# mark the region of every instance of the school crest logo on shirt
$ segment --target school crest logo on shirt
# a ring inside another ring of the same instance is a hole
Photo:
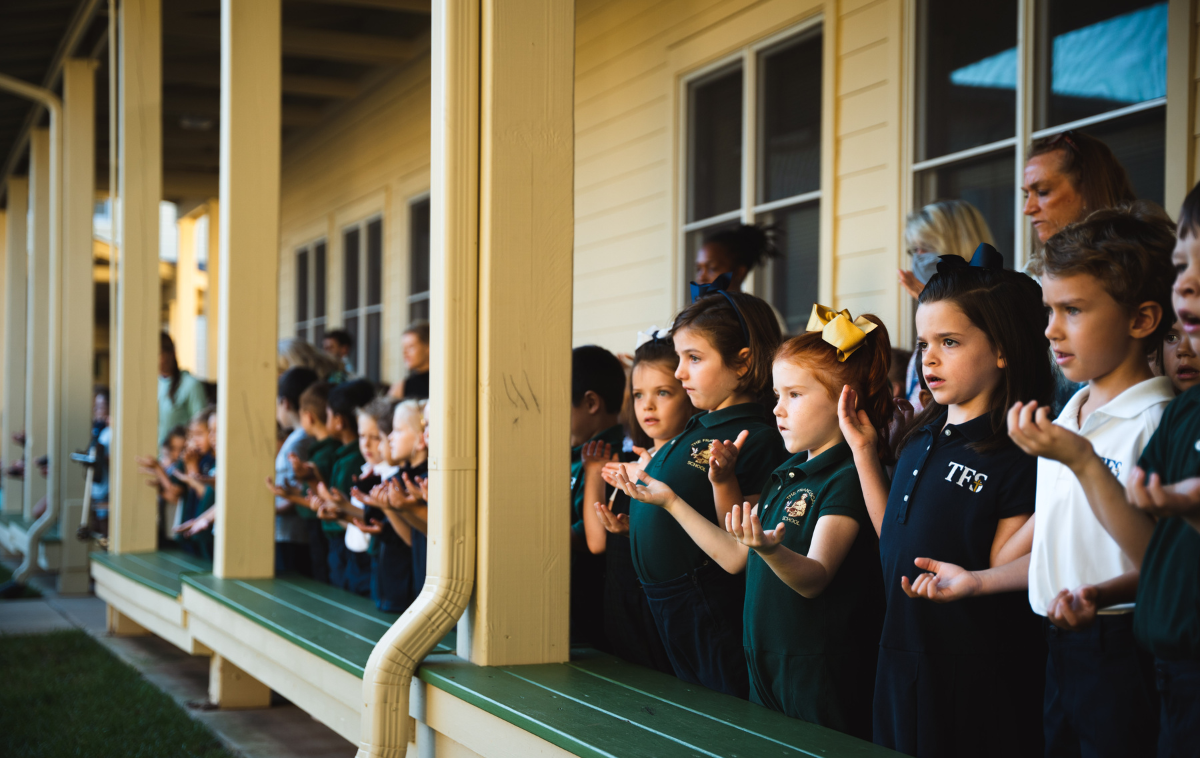
[[[796,525],[800,525],[800,521],[805,515],[812,505],[815,496],[812,491],[806,489],[802,489],[792,493],[791,497],[785,502],[783,520]]]
[[[711,458],[711,444],[716,440],[712,439],[698,440],[690,446],[690,451],[688,464],[707,473]]]

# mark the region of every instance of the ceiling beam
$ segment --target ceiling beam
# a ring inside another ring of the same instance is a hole
[[[282,33],[282,53],[289,56],[365,64],[398,64],[411,60],[423,51],[419,41],[380,36],[284,26]],[[220,42],[220,23],[209,19],[190,19],[185,22],[164,27],[164,38],[202,43],[216,47]]]
[[[431,0],[290,0],[294,2],[314,2],[319,4],[349,6],[406,12],[427,15],[431,13]]]
[[[348,99],[357,96],[361,91],[361,85],[354,80],[324,76],[289,74],[282,74],[281,86],[283,93],[303,96],[336,99]],[[219,89],[220,83],[219,67],[202,66],[193,64],[181,64],[173,65],[169,63],[164,66],[164,84],[180,84]]]

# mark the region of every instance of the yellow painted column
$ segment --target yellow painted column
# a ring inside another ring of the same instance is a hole
[[[48,409],[50,397],[50,246],[50,205],[51,145],[48,129],[33,129],[30,138],[30,185],[31,227],[29,236],[27,294],[26,390],[24,428],[25,434],[24,519],[31,519],[34,506],[47,493],[47,480],[42,477],[36,465],[36,459],[48,453]]]
[[[220,256],[219,233],[221,224],[219,211],[221,203],[215,198],[211,198],[206,204],[207,209],[208,229],[207,288],[205,298],[206,328],[208,357],[207,359],[208,379],[213,380],[218,376],[220,363],[219,334],[220,317],[219,313],[220,295],[219,275],[220,271]]]
[[[7,202],[6,255],[4,267],[4,363],[2,431],[0,442],[0,458],[5,468],[22,456],[22,448],[13,441],[12,436],[23,429],[25,424],[26,347],[27,337],[27,242],[28,178],[14,176],[7,179]],[[3,514],[18,514],[23,512],[23,481],[5,476],[3,482]]]
[[[160,303],[158,263],[159,235],[159,207],[162,183],[162,146],[161,13],[160,0],[122,0],[119,21],[119,204],[113,220],[121,231],[116,304],[117,325],[113,366],[112,412],[113,442],[111,465],[110,550],[117,553],[151,551],[156,548],[157,507],[154,491],[146,486],[136,464],[136,456],[157,453],[157,373],[159,349]]]
[[[220,350],[218,377],[221,394],[218,417],[214,575],[225,578],[272,577],[274,565],[274,500],[261,483],[274,472],[275,434],[277,299],[280,146],[281,0],[221,1],[221,47],[219,336]]]
[[[197,339],[196,319],[198,308],[198,270],[196,266],[195,218],[183,217],[177,222],[178,234],[178,251],[175,276],[175,308],[171,315],[171,333],[175,343],[180,368],[195,374],[197,359]]]
[[[571,0],[528,0],[508,4],[489,0],[482,3],[481,60],[479,283],[479,504],[476,596],[469,610],[470,659],[485,666],[564,661],[568,659],[569,525],[569,429],[573,260],[574,4]]]

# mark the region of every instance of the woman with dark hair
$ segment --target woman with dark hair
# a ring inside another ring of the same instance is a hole
[[[172,339],[165,331],[160,334],[160,350],[158,392],[158,437],[160,444],[164,442],[170,430],[177,426],[186,426],[197,413],[208,405],[204,384],[188,372],[180,369]]]
[[[695,266],[695,283],[700,284],[712,283],[725,274],[729,275],[728,291],[741,291],[743,282],[750,271],[770,258],[780,257],[776,239],[777,234],[774,228],[743,224],[736,227],[721,230],[707,236],[697,254]]]

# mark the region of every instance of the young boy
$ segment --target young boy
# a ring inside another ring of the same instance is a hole
[[[288,434],[276,455],[274,485],[292,491],[298,489],[299,481],[293,468],[292,459],[307,460],[312,442],[300,423],[299,415],[300,395],[318,380],[314,370],[304,367],[293,367],[282,374],[277,383],[277,422]],[[287,495],[276,494],[275,503],[276,516],[275,529],[275,574],[297,572],[307,576],[312,576],[306,524]]]
[[[1087,496],[1089,477],[1126,482],[1175,393],[1168,377],[1154,377],[1146,357],[1157,351],[1170,327],[1173,231],[1168,218],[1139,206],[1129,211],[1103,210],[1047,241],[1043,259],[1036,262],[1049,315],[1046,334],[1066,379],[1084,384],[1052,423],[1045,408],[1017,403],[1009,414],[1010,437],[1028,453],[1038,456],[1035,515],[999,552],[994,564],[1011,563],[976,574],[975,594],[1021,588],[1024,572],[1032,609],[1044,617],[1048,651],[1043,717],[1046,756],[1152,756],[1158,732],[1152,661],[1135,644],[1133,612],[1138,583],[1138,564],[1127,557],[1093,514]],[[1042,438],[1069,439],[1095,461],[1097,470],[1081,474],[1054,444],[1042,444]],[[971,584],[943,566],[923,566],[938,573],[937,585]],[[990,580],[1007,575],[1008,586],[992,585]],[[918,589],[915,594],[940,599]]]
[[[277,496],[287,497],[296,507],[296,514],[303,520],[307,533],[310,563],[313,579],[329,583],[329,548],[322,522],[312,508],[306,493],[315,492],[317,482],[329,481],[336,458],[336,452],[342,443],[339,439],[331,435],[327,426],[327,399],[332,386],[321,381],[310,386],[299,395],[298,414],[300,426],[311,441],[308,451],[308,461],[303,461],[296,455],[289,456],[294,478],[302,485],[300,490],[276,491]]]
[[[625,393],[626,376],[620,361],[610,352],[600,346],[590,345],[574,348],[572,358],[572,406],[570,418],[571,465],[571,535],[572,553],[570,614],[571,640],[587,643],[600,650],[608,650],[608,643],[604,631],[603,607],[604,587],[604,554],[594,555],[587,548],[583,516],[585,479],[583,470],[582,449],[587,442],[595,440],[606,442],[615,450],[622,450],[625,433],[618,419]]]

